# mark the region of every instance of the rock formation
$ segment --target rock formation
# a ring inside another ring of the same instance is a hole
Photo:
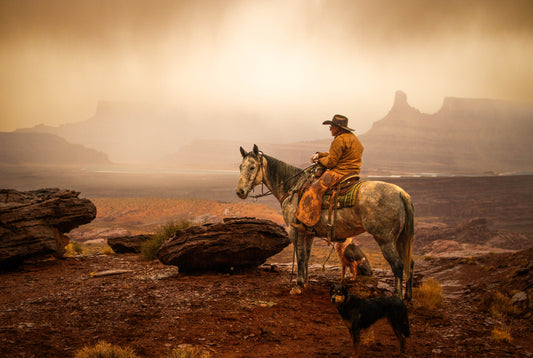
[[[521,250],[533,246],[533,237],[519,232],[501,232],[491,227],[487,219],[477,217],[464,220],[454,225],[448,225],[442,222],[424,223],[417,223],[415,230],[416,236],[414,249],[417,254],[426,255],[434,255],[449,254],[457,255],[459,251],[464,252],[470,251],[472,254],[489,251]]]
[[[235,219],[225,219],[224,223],[198,226],[178,231],[174,236],[163,244],[158,253],[159,260],[165,264],[178,266],[181,272],[220,271],[227,272],[233,269],[255,267],[265,262],[267,258],[283,250],[290,242],[285,229],[281,226],[270,221],[252,218],[239,218]]]
[[[363,170],[374,173],[384,172],[445,173],[483,173],[530,172],[533,165],[533,148],[530,144],[530,135],[533,131],[533,104],[486,99],[455,98],[449,97],[444,99],[441,109],[434,114],[422,113],[408,104],[406,94],[397,90],[393,106],[387,115],[379,121],[375,122],[368,132],[359,137],[365,148],[363,162]]]
[[[140,253],[143,242],[145,242],[153,237],[150,235],[136,235],[132,236],[125,236],[109,238],[107,241],[108,245],[110,246],[115,253]]]
[[[43,189],[24,192],[8,189],[0,189],[0,266],[8,266],[15,265],[27,258],[51,254],[62,256],[69,241],[68,237],[64,234],[81,225],[91,222],[96,217],[96,208],[90,200],[78,198],[79,192],[69,190],[51,189]]]
[[[5,163],[18,165],[23,164],[56,165],[73,165],[77,166],[86,165],[107,165],[111,164],[106,154],[96,150],[88,148],[78,144],[73,144],[58,136],[46,133],[30,132],[16,132],[4,133],[0,132],[0,163]]]

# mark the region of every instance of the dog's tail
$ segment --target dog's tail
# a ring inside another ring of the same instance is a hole
[[[414,237],[414,208],[409,194],[402,190],[400,193],[400,196],[403,202],[405,210],[405,221],[403,229],[398,238],[396,243],[396,247],[401,258],[403,262],[405,274],[408,278],[411,272],[412,248]]]

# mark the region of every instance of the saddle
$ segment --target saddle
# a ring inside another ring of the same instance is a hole
[[[321,186],[324,190],[321,194],[319,190],[306,191],[316,179],[317,175],[309,177],[299,191],[299,206],[295,217],[308,226],[313,226],[319,219],[320,211],[328,209],[327,232],[327,237],[330,242],[334,236],[336,216],[337,209],[354,205],[358,187],[364,182],[359,180],[358,174],[352,174],[341,178],[338,182],[329,188],[322,184]],[[306,208],[306,212],[298,212],[301,208]],[[305,205],[301,206],[304,199]]]
[[[360,181],[359,175],[352,175],[342,179],[338,184],[337,184],[326,192],[323,197],[322,205],[322,209],[328,209],[327,236],[328,242],[331,242],[335,235],[335,226],[337,209],[345,207],[349,207],[354,205],[357,191],[361,184],[366,181]]]
[[[322,205],[322,209],[329,209],[332,204],[332,199],[336,202],[335,209],[353,206],[355,203],[356,194],[359,187],[365,180],[361,181],[358,175],[351,175],[345,178],[344,178],[336,185],[332,188],[326,191],[323,197]]]

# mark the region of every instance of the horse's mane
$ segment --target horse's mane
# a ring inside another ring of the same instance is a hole
[[[266,159],[268,163],[268,176],[271,183],[280,188],[285,192],[286,192],[301,178],[299,174],[303,172],[303,169],[293,166],[280,160],[265,154],[263,155]]]

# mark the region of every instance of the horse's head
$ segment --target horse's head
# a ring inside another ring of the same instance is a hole
[[[257,185],[261,183],[263,179],[263,156],[255,143],[252,152],[247,153],[241,146],[240,151],[243,158],[242,162],[240,165],[240,176],[237,188],[236,189],[236,194],[242,199],[246,199],[251,190]]]

